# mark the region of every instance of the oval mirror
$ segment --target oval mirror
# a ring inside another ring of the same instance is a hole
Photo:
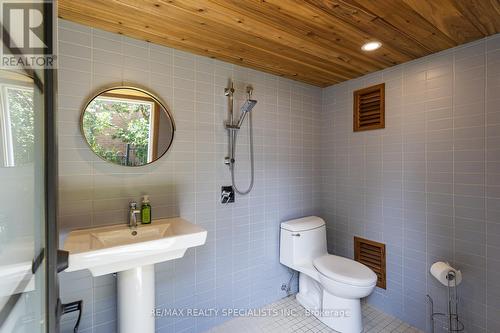
[[[87,104],[82,114],[81,121],[81,130],[90,148],[100,157],[107,161],[124,166],[141,166],[154,162],[167,152],[172,143],[175,129],[173,119],[165,105],[154,95],[142,89],[133,87],[114,87],[101,92],[91,99]]]

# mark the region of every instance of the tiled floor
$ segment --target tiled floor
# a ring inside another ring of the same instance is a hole
[[[296,300],[294,295],[262,308],[265,310],[272,310],[264,313],[279,313],[279,315],[273,316],[249,317],[242,317],[228,321],[223,324],[212,329],[208,333],[255,333],[259,332],[274,333],[303,332],[335,332],[312,315],[305,315],[305,310]],[[363,312],[364,332],[369,333],[421,333],[421,331],[408,325],[400,320],[378,310],[367,304],[363,304]],[[293,316],[286,316],[291,313]]]

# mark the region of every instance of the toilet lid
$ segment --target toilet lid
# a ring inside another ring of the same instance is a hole
[[[316,269],[322,274],[331,279],[347,284],[357,286],[370,286],[376,284],[377,277],[375,273],[368,267],[360,263],[350,259],[333,255],[325,255],[315,259],[313,263]]]

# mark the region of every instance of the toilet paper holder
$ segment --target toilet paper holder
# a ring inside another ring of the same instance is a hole
[[[434,323],[436,318],[442,318],[443,324],[442,328],[449,332],[459,332],[464,331],[465,327],[461,320],[459,319],[458,310],[458,300],[459,302],[456,279],[456,271],[451,270],[446,273],[448,302],[447,307],[447,313],[437,312],[434,311],[434,303],[432,297],[429,295],[427,295],[430,304],[431,322],[431,332],[434,333]]]

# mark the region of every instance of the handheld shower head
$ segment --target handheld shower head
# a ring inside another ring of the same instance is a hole
[[[240,119],[239,119],[237,127],[240,128],[245,118],[247,113],[251,111],[257,103],[257,100],[249,99],[247,99],[241,108],[241,112]]]
[[[257,103],[257,100],[249,99],[247,99],[241,108],[241,112],[250,112],[254,107]]]

